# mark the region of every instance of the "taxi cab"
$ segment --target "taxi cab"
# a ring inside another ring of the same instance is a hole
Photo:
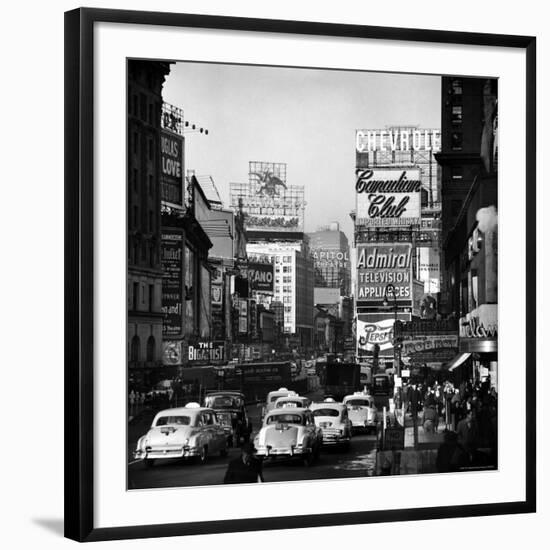
[[[221,457],[227,455],[227,439],[223,426],[218,422],[214,409],[202,407],[197,403],[190,403],[183,407],[163,410],[156,415],[148,432],[138,440],[133,458],[142,460],[146,468],[153,465],[156,459],[185,458],[196,458],[202,465],[206,462],[208,457],[218,453]]]
[[[273,409],[278,398],[282,397],[286,397],[291,395],[293,396],[297,395],[296,392],[289,390],[284,387],[282,387],[276,390],[269,392],[266,398],[266,402],[262,410],[262,418]]]
[[[352,394],[345,396],[343,400],[344,405],[347,407],[348,415],[354,430],[364,429],[365,430],[376,430],[378,419],[378,413],[372,396],[364,392],[356,392]]]
[[[287,407],[308,408],[311,402],[309,398],[303,396],[295,395],[286,396],[277,398],[274,405],[274,409],[282,408]]]
[[[352,434],[352,427],[347,408],[345,404],[336,402],[334,399],[327,399],[322,402],[318,402],[310,404],[310,409],[313,413],[315,424],[322,430],[323,442],[323,446],[328,446],[341,445],[345,447],[349,447]]]
[[[257,451],[257,456],[265,459],[296,458],[303,459],[305,464],[309,466],[318,458],[322,443],[322,431],[315,423],[313,415],[309,409],[291,407],[274,409],[266,415],[261,429],[253,441]]]

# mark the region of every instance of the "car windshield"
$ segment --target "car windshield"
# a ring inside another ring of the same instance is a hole
[[[274,402],[279,398],[283,396],[280,394],[276,395],[274,395],[270,398],[270,402]]]
[[[289,423],[290,424],[302,424],[302,416],[295,414],[280,414],[276,415],[272,415],[267,418],[266,423],[267,424]]]
[[[207,407],[218,409],[229,408],[238,408],[240,400],[232,396],[210,396],[205,399],[205,403]]]
[[[351,399],[347,401],[346,400],[346,405],[349,406],[358,406],[369,407],[370,405],[369,401],[364,399]]]
[[[190,425],[191,417],[187,416],[181,416],[163,416],[157,419],[156,426],[162,426],[170,424],[185,425]]]
[[[327,416],[338,417],[340,413],[337,409],[327,408],[323,409],[317,409],[313,411],[313,415],[317,417],[318,416]]]
[[[231,413],[225,412],[221,412],[223,413],[218,412],[216,415],[220,423],[231,423],[232,416]]]

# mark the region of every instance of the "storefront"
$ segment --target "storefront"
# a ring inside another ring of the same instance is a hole
[[[498,306],[494,304],[483,304],[459,320],[459,353],[452,362],[448,365],[448,369],[456,373],[460,379],[470,379],[482,382],[489,378],[492,387],[497,388],[498,346]]]

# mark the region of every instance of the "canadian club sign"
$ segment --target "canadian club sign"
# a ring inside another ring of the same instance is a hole
[[[420,178],[420,170],[416,168],[408,169],[388,169],[382,168],[374,170],[358,168],[356,172],[356,224],[370,226],[419,225],[421,216],[421,192],[422,186]]]
[[[357,248],[357,290],[356,294],[358,305],[379,306],[383,304],[385,298],[393,306],[394,295],[386,296],[386,289],[389,284],[393,285],[396,304],[403,307],[412,307],[412,243],[382,243],[376,242],[367,244],[358,243]]]

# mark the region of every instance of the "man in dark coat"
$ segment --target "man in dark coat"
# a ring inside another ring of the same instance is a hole
[[[256,450],[254,446],[251,442],[245,442],[241,449],[241,455],[237,458],[229,462],[227,470],[224,479],[224,484],[243,483],[250,483],[263,482],[262,464],[261,460],[254,456]]]

